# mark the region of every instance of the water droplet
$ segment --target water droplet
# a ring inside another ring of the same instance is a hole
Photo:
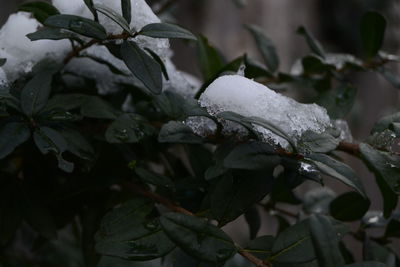
[[[153,231],[157,229],[159,226],[157,221],[150,221],[152,222],[145,223],[144,226],[147,230]]]
[[[217,260],[223,260],[231,256],[232,251],[228,249],[221,249],[217,251],[217,255],[216,256]]]
[[[114,130],[114,134],[115,138],[116,138],[122,141],[127,141],[129,139],[128,132],[126,129],[121,129],[123,130]]]

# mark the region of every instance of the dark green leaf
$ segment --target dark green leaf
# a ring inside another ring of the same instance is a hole
[[[255,25],[246,25],[246,27],[250,32],[251,33],[264,60],[268,68],[271,72],[275,72],[278,69],[279,65],[279,59],[277,54],[276,49],[270,38],[266,36],[261,28]]]
[[[61,134],[67,142],[68,147],[68,151],[69,151],[73,154],[83,159],[90,160],[94,159],[95,152],[93,148],[89,142],[82,136],[80,132],[67,128],[63,128],[60,132]]]
[[[7,61],[7,59],[5,58],[0,58],[0,67],[2,67]]]
[[[363,47],[364,52],[366,57],[369,58],[374,57],[378,52],[382,45],[384,37],[386,26],[386,20],[380,13],[373,11],[365,13],[362,19],[361,24],[361,36]]]
[[[322,73],[328,71],[333,68],[331,65],[327,65],[321,58],[313,55],[311,55],[303,58],[301,62],[303,67],[303,72],[307,74]]]
[[[378,176],[382,177],[392,190],[394,192],[399,195],[400,193],[400,158],[387,152],[378,151],[374,149],[370,146],[366,144],[362,143],[360,146],[360,150],[362,154],[364,159],[367,163],[371,170]]]
[[[220,177],[213,190],[210,197],[211,205],[211,211],[214,217],[219,223],[221,226],[235,219],[239,216],[243,214],[246,210],[259,201],[272,191],[273,182],[272,171],[270,175],[264,171],[259,172],[245,172],[232,176],[230,173]]]
[[[110,143],[135,143],[137,142],[147,135],[153,131],[150,125],[146,125],[144,120],[141,116],[134,114],[128,114],[128,113],[120,116],[109,126],[105,134],[106,140]]]
[[[94,6],[93,6],[95,9],[96,10],[103,14],[118,24],[123,29],[127,32],[130,33],[132,33],[129,24],[125,19],[125,18],[121,16],[118,12],[112,9],[107,6],[99,4],[94,4]]]
[[[346,265],[344,266],[347,267],[388,267],[388,266],[382,263],[371,261],[364,261],[366,262],[357,263]]]
[[[400,160],[398,156],[392,155],[390,153],[378,151],[373,148],[367,144],[363,143],[360,146],[360,150],[363,158],[370,170],[375,174],[377,182],[384,200],[384,213],[385,217],[388,217],[392,211],[397,205],[398,196],[400,193],[400,168],[399,164]]]
[[[395,130],[394,124],[396,123],[400,123],[400,112],[398,112],[384,117],[379,120],[374,126],[371,132],[373,133],[378,132],[383,132],[388,129],[393,130]]]
[[[73,15],[67,15],[63,14],[61,15],[55,15],[48,18],[44,23],[47,26],[69,30],[87,37],[91,37],[96,39],[103,40],[107,38],[106,30],[103,26],[96,22],[89,19]]]
[[[322,154],[313,154],[306,157],[311,159],[317,167],[322,173],[337,179],[342,182],[356,190],[360,194],[365,197],[365,193],[363,185],[355,172],[349,166],[326,155]]]
[[[244,214],[244,216],[249,227],[249,235],[251,240],[252,240],[257,237],[257,235],[261,227],[261,217],[256,205],[249,208],[248,209]]]
[[[321,267],[333,267],[344,266],[345,264],[343,257],[341,254],[339,249],[337,235],[331,222],[327,217],[320,215],[312,215],[309,220],[309,224],[311,235],[318,261]]]
[[[327,153],[331,151],[335,150],[338,145],[340,140],[336,138],[331,134],[327,131],[322,133],[318,133],[311,131],[305,131],[302,135],[299,141],[298,146],[299,151],[306,153]]]
[[[46,110],[60,109],[62,110],[69,111],[75,109],[81,108],[86,102],[86,101],[90,101],[91,96],[80,94],[57,94],[49,100],[46,106]]]
[[[214,47],[210,45],[206,37],[200,35],[198,39],[199,41],[197,46],[200,68],[202,72],[204,80],[207,81],[213,79],[218,72],[224,67],[224,60],[218,51]]]
[[[178,143],[195,144],[199,144],[203,142],[202,138],[201,137],[194,134],[191,128],[184,124],[180,122],[174,121],[170,121],[161,128],[158,139],[160,143]]]
[[[222,263],[231,257],[236,252],[236,248],[229,236],[228,236],[221,230],[217,227],[208,223],[205,219],[194,217],[188,215],[175,213],[166,213],[162,215],[160,222],[164,230],[171,239],[184,251],[190,255],[198,259],[211,262],[218,262]]]
[[[121,47],[121,55],[125,63],[130,70],[138,79],[142,81],[145,86],[154,94],[160,94],[162,90],[162,73],[160,65],[150,56],[139,47],[136,43],[132,42],[124,41]]]
[[[79,43],[83,43],[83,40],[80,39],[79,36],[72,32],[66,31],[62,29],[54,28],[44,27],[35,32],[28,34],[27,36],[31,41],[44,40],[42,39],[55,40],[70,39],[78,41]]]
[[[319,42],[305,29],[306,28],[302,26],[297,29],[297,33],[298,33],[304,36],[312,52],[319,56],[323,58],[325,58],[325,52],[323,48]]]
[[[174,24],[164,23],[153,23],[145,26],[139,31],[139,34],[155,38],[177,38],[182,39],[197,40],[196,36],[195,36],[189,31],[179,26]]]
[[[135,261],[141,261],[159,258],[170,252],[175,246],[163,232],[159,224],[158,220],[151,220],[145,219],[154,208],[154,204],[150,201],[146,199],[141,199],[137,198],[126,202],[105,215],[101,222],[100,228],[96,236],[96,251],[101,254],[112,256]]]
[[[255,256],[261,259],[265,259],[269,257],[271,253],[272,248],[275,238],[272,236],[261,236],[251,241],[250,242],[245,248],[246,250]]]
[[[39,22],[44,23],[47,18],[54,15],[60,14],[60,12],[52,5],[48,3],[44,2],[27,2],[19,6],[18,10],[32,13],[33,15]]]
[[[81,107],[81,114],[86,117],[90,118],[105,119],[116,119],[118,116],[120,112],[116,110],[111,106],[110,106],[108,102],[96,96],[91,96],[93,97],[88,98]]]
[[[97,20],[98,22],[98,15],[96,9],[95,10],[93,0],[83,0],[85,4],[93,15],[93,16],[96,22]]]
[[[273,76],[273,74],[269,71],[260,63],[246,56],[244,62],[246,67],[245,70],[245,77],[250,78],[248,79],[265,78],[272,78]]]
[[[26,84],[22,90],[21,95],[21,107],[23,111],[26,115],[31,117],[35,115],[43,109],[46,105],[51,92],[51,88],[52,76],[51,74],[45,71],[46,72],[41,72],[36,75]]]
[[[132,23],[131,22],[131,10],[132,12],[131,4],[131,0],[121,0],[121,4],[122,12],[123,16],[128,24]]]
[[[269,258],[270,261],[275,261],[283,263],[307,262],[311,261],[315,258],[315,254],[308,227],[308,221],[302,221],[288,228],[277,236],[275,241],[272,247],[272,254]]]
[[[34,135],[34,140],[36,145],[42,154],[52,153],[56,155],[58,162],[58,167],[66,172],[71,173],[74,168],[74,164],[63,159],[62,153],[68,150],[68,144],[64,137],[60,133],[53,129],[46,127],[40,127],[35,130]]]
[[[319,95],[316,101],[320,105],[326,108],[330,117],[333,119],[340,119],[346,116],[351,110],[355,102],[357,93],[357,89],[353,86],[349,84],[342,84],[336,88],[325,91]]]
[[[165,79],[168,80],[169,80],[169,77],[168,72],[165,65],[163,61],[155,52],[148,48],[144,48],[144,50],[146,50],[160,66]]]
[[[108,67],[111,72],[118,75],[128,76],[126,72],[122,71],[120,68],[116,66],[108,60],[103,59],[103,58],[92,55],[86,54],[78,56],[81,57],[88,58],[90,59],[97,62],[97,63],[102,64]]]
[[[165,188],[171,190],[174,188],[174,184],[171,179],[165,176],[151,172],[145,169],[141,168],[137,167],[139,168],[135,168],[135,172],[140,178],[143,182],[157,186],[161,188]]]
[[[338,220],[345,221],[351,221],[360,220],[365,214],[368,210],[370,206],[370,201],[359,194],[355,192],[349,192],[343,194],[339,196],[331,202],[330,206],[330,210],[332,217]]]
[[[257,142],[250,142],[252,143],[238,145],[237,147],[233,149],[229,155],[225,158],[224,163],[224,167],[228,168],[237,169],[245,169],[249,170],[266,169],[271,170],[280,164],[280,157],[276,155],[273,147],[265,143]]]
[[[12,122],[3,126],[0,130],[0,159],[2,159],[14,151],[16,147],[27,141],[31,135],[30,129],[27,124],[18,122]]]
[[[366,261],[373,261],[380,262],[386,264],[385,266],[390,267],[396,267],[396,255],[389,249],[371,240],[367,237],[366,237],[364,241],[363,248],[363,259]]]

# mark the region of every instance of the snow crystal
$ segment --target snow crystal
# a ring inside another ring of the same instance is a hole
[[[259,117],[266,120],[279,127],[289,135],[293,140],[298,140],[305,131],[310,130],[319,133],[321,133],[331,126],[330,119],[325,109],[315,104],[301,104],[292,99],[277,93],[265,86],[244,77],[237,75],[227,75],[218,78],[212,83],[209,86],[201,96],[199,100],[200,105],[206,108],[211,115],[215,115],[221,112],[228,111],[234,112],[246,117]],[[266,141],[272,140],[276,144],[287,147],[288,143],[280,137],[268,130],[259,126],[254,126],[254,129],[260,133]],[[230,132],[231,129],[224,129]]]
[[[9,81],[13,81],[23,74],[30,72],[33,66],[42,59],[47,56],[51,56],[55,58],[60,58],[61,55],[70,49],[69,41],[61,41],[43,40],[32,42],[26,37],[26,34],[35,32],[40,24],[36,20],[31,18],[29,13],[19,12],[18,13],[11,15],[0,31],[0,58],[6,58],[7,62],[3,67]]]

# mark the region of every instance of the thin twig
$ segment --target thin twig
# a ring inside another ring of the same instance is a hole
[[[73,58],[79,56],[80,52],[81,52],[92,46],[97,44],[101,44],[104,41],[115,40],[126,39],[130,37],[134,37],[135,35],[136,34],[133,35],[129,33],[123,33],[121,34],[108,36],[106,40],[102,40],[94,39],[91,40],[85,44],[74,49],[65,57],[63,62],[64,62],[65,65],[69,63]]]
[[[337,150],[349,153],[349,154],[356,155],[356,156],[360,154],[360,149],[358,144],[351,143],[345,142],[341,141],[336,149]]]

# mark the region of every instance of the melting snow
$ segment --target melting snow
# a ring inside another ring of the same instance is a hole
[[[241,76],[237,75],[227,75],[218,78],[209,86],[201,96],[199,101],[201,106],[205,107],[211,115],[215,115],[221,112],[228,111],[234,112],[246,117],[260,117],[278,126],[288,134],[293,140],[298,140],[303,133],[308,130],[321,133],[331,126],[330,119],[325,109],[315,104],[301,104],[292,99],[277,93],[263,85]],[[262,134],[266,141],[272,140],[273,142],[287,148],[288,143],[280,137],[274,134],[268,130],[259,126],[254,126],[254,129]],[[237,131],[237,126],[226,125],[224,131]],[[199,133],[199,128],[195,130]]]

